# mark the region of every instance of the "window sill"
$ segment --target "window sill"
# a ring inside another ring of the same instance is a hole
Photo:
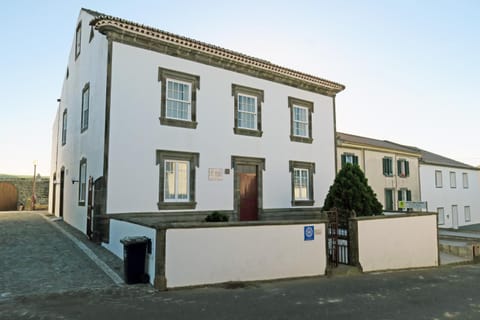
[[[164,117],[160,117],[160,124],[170,126],[180,127],[185,128],[196,129],[198,124],[198,122],[194,121],[186,121],[168,118]]]
[[[313,138],[307,137],[302,137],[298,136],[290,135],[290,140],[294,142],[296,142],[307,143],[312,144],[313,140]]]
[[[159,210],[165,210],[169,209],[173,210],[190,209],[195,209],[196,205],[196,202],[158,202],[157,205]]]
[[[233,129],[235,134],[239,135],[243,135],[250,136],[260,137],[263,135],[263,131],[257,130],[252,130],[240,128],[238,128],[237,127]]]
[[[314,200],[296,200],[292,201],[292,206],[313,206],[314,204]]]

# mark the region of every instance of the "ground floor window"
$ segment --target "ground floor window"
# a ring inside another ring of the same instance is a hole
[[[440,225],[444,225],[445,223],[445,215],[444,208],[442,207],[438,208],[437,207],[438,220],[438,224]]]
[[[313,175],[315,172],[315,163],[296,161],[290,161],[290,168],[292,184],[292,205],[297,206],[309,206],[313,205],[314,201],[313,188]]]
[[[393,194],[394,196],[393,189],[385,189],[385,202],[384,207],[385,211],[393,211],[394,209],[394,201]]]
[[[182,152],[165,150],[157,150],[156,155],[156,162],[159,167],[159,196],[158,209],[194,209],[196,205],[195,198],[195,169],[199,164],[199,153]]]
[[[464,208],[464,212],[465,222],[470,222],[471,220],[470,206],[465,206]]]
[[[84,206],[85,204],[86,193],[87,173],[87,159],[83,158],[82,158],[80,162],[79,171],[79,180],[78,199],[79,205]]]

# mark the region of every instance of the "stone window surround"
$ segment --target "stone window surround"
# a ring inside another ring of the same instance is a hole
[[[67,133],[68,120],[67,115],[68,117],[67,109],[65,109],[62,115],[62,130],[61,141],[63,147],[66,143]]]
[[[462,173],[462,181],[463,187],[464,189],[468,189],[469,188],[469,184],[468,173],[464,173],[466,172]]]
[[[81,129],[81,133],[82,133],[88,129],[89,120],[90,100],[90,84],[91,83],[87,82],[82,90],[81,107],[81,126],[80,124]],[[85,92],[88,91],[88,95],[87,116],[86,123],[84,126],[84,102]]]
[[[315,162],[308,162],[289,160],[289,170],[291,174],[291,202],[292,206],[314,206],[314,189],[313,187],[314,183],[313,176],[315,173]],[[294,175],[294,168],[303,169],[307,169],[309,173],[309,196],[310,200],[295,200]]]
[[[263,133],[262,128],[262,104],[264,101],[264,91],[262,90],[236,84],[232,84],[232,95],[234,98],[234,126],[233,130],[235,134],[242,135],[252,136],[257,137],[261,137]],[[239,94],[242,94],[256,97],[257,103],[257,129],[247,129],[238,127],[238,98]]]
[[[81,32],[82,22],[80,21],[77,26],[75,34],[75,60],[77,59],[81,52]]]
[[[435,170],[435,184],[436,188],[443,188],[443,178],[442,171],[440,170]]]
[[[449,172],[450,182],[450,188],[455,189],[457,187],[456,178],[456,172],[452,171]]]
[[[314,111],[314,102],[304,100],[288,96],[288,107],[290,110],[290,140],[292,141],[306,143],[313,143],[312,130],[312,114]],[[296,106],[303,107],[308,109],[308,137],[303,137],[294,135],[294,128],[293,124],[294,122],[294,114],[293,109],[294,104]]]
[[[80,161],[79,169],[78,184],[79,184],[78,191],[78,205],[81,206],[85,206],[87,191],[87,174],[86,169],[87,171],[87,160],[84,156]],[[83,190],[84,194],[83,195],[83,200],[82,197],[82,166],[85,165],[85,189]]]
[[[199,76],[159,67],[159,74],[158,81],[161,82],[161,102],[160,123],[163,125],[173,126],[186,128],[195,129],[198,124],[196,120],[196,98],[197,92],[200,88],[200,78]],[[166,118],[166,98],[167,94],[166,89],[167,83],[167,79],[176,80],[186,82],[191,84],[191,106],[190,104],[191,112],[191,121],[187,121],[176,119]]]
[[[160,165],[159,174],[159,200],[157,204],[159,210],[168,210],[191,209],[195,209],[197,203],[195,201],[195,171],[199,166],[199,153],[167,150],[156,150],[156,165]],[[184,202],[168,202],[164,200],[165,166],[165,160],[189,161],[189,200]]]
[[[383,175],[387,177],[392,177],[394,176],[393,163],[393,158],[387,156],[382,158],[382,167]],[[386,166],[386,160],[389,160],[389,166],[388,168],[384,167]]]

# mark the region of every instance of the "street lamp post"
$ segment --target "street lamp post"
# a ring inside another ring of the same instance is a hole
[[[35,210],[36,198],[36,172],[37,160],[35,160],[33,161],[34,169],[33,179],[32,196],[31,202],[32,208],[32,210]]]

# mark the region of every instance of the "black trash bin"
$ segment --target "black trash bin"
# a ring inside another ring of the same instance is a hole
[[[127,237],[120,240],[120,241],[124,246],[124,271],[125,281],[127,284],[144,283],[149,283],[149,277],[145,270],[146,254],[151,252],[151,240],[143,235],[138,237]]]

